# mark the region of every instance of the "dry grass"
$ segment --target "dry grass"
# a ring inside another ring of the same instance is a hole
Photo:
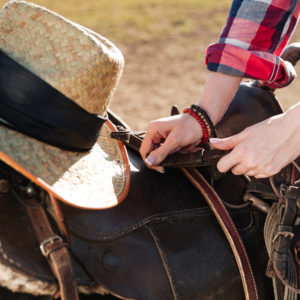
[[[122,51],[125,57],[126,64],[123,76],[111,105],[112,109],[122,117],[135,129],[144,129],[151,119],[168,115],[171,105],[175,103],[182,108],[197,100],[202,89],[207,73],[204,63],[204,56],[207,45],[216,41],[226,19],[231,0],[90,0],[32,0],[32,2],[42,5],[70,19],[94,30],[105,36],[115,43]],[[277,92],[278,97],[285,108],[299,100],[300,86],[297,79],[291,86]],[[294,34],[293,41],[300,41],[300,28]],[[0,5],[4,4],[6,0],[0,0]],[[300,65],[296,71],[300,72]]]
[[[207,26],[217,28],[222,24],[224,17],[215,12],[222,10],[230,4],[229,0],[223,0],[221,6],[219,0],[162,0],[96,0],[32,0],[32,2],[42,5],[74,21],[100,32],[116,42],[133,42],[142,40],[147,41],[163,37],[167,35],[176,35],[193,31],[199,22]],[[195,11],[202,11],[207,17],[196,21],[191,17]],[[6,1],[0,0],[0,5],[3,5]]]

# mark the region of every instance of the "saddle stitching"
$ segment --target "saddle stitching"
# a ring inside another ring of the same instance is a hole
[[[161,250],[159,238],[155,235],[151,227],[151,224],[150,226],[146,225],[146,227],[149,231],[149,232],[152,237],[158,252],[161,258],[162,263],[167,276],[174,299],[175,300],[179,298],[175,289],[175,284],[170,273],[170,269],[164,252]]]
[[[4,259],[5,260],[14,265],[18,267],[19,268],[23,267],[22,266],[22,265],[16,262],[12,259],[8,257],[8,256],[4,250],[2,245],[2,241],[0,241],[0,252],[2,255],[2,256]],[[35,273],[34,275],[36,275]]]
[[[182,218],[190,216],[203,215],[201,214],[211,213],[209,207],[205,207],[203,208],[198,208],[180,211],[181,212],[175,212],[160,214],[156,214],[150,217],[148,217],[139,222],[134,225],[124,227],[124,229],[119,231],[114,231],[110,233],[105,232],[101,231],[94,231],[90,230],[87,233],[87,228],[80,226],[76,225],[72,222],[68,223],[69,225],[73,225],[74,229],[70,228],[70,230],[73,234],[84,233],[85,237],[93,238],[97,240],[107,240],[116,238],[126,234],[130,232],[140,228],[145,225],[151,222],[168,220],[169,219],[173,219],[177,217],[182,217]]]
[[[4,260],[18,268],[22,272],[27,274],[31,276],[34,276],[41,279],[42,280],[46,279],[47,280],[51,280],[52,283],[56,282],[53,279],[53,278],[47,276],[43,277],[39,276],[41,275],[31,270],[30,271],[31,273],[27,272],[29,271],[24,271],[24,267],[22,265],[11,258],[10,259],[4,250],[2,244],[1,240],[0,242],[0,253]]]

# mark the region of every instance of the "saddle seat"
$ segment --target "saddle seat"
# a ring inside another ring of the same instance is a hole
[[[178,169],[168,169],[166,174],[160,174],[146,168],[138,153],[128,148],[131,167],[131,186],[126,200],[118,206],[105,210],[87,210],[71,207],[62,203],[61,208],[68,234],[59,231],[55,218],[52,219],[53,226],[69,245],[73,266],[80,292],[87,294],[111,294],[122,299],[164,300],[173,299],[220,299],[241,300],[244,294],[239,272],[227,241],[222,231],[202,196]],[[24,292],[36,295],[54,295],[57,290],[57,284],[46,260],[41,253],[26,215],[24,203],[17,201],[18,186],[24,185],[24,178],[3,164],[1,168],[0,219],[0,285],[16,292]],[[265,215],[241,200],[247,183],[243,178],[229,173],[213,181],[214,188],[226,203],[233,204],[229,210],[242,237],[252,263],[260,295],[264,299],[271,299],[271,283],[265,276],[265,269],[267,258],[262,232]],[[227,136],[280,111],[273,93],[260,87],[257,83],[251,84],[242,84],[231,106],[217,129],[219,136]],[[211,171],[207,168],[200,168],[201,173],[211,182]],[[53,216],[49,199],[45,195],[44,200],[49,216]],[[12,184],[11,176],[14,180],[16,184]]]

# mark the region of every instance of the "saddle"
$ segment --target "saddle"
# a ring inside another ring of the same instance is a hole
[[[272,260],[272,244],[265,247],[263,230],[267,211],[277,198],[267,180],[255,180],[239,176],[218,173],[215,164],[222,153],[211,150],[188,155],[173,154],[162,163],[168,168],[166,174],[160,174],[146,168],[137,151],[141,135],[131,135],[131,129],[116,115],[109,110],[109,119],[119,130],[110,134],[126,143],[131,171],[131,184],[126,200],[115,207],[104,210],[89,210],[70,206],[57,200],[47,192],[4,163],[0,164],[0,266],[1,272],[0,285],[16,293],[26,293],[34,298],[47,299],[64,296],[56,276],[55,267],[46,260],[50,254],[61,248],[68,249],[66,254],[58,259],[66,263],[66,275],[71,268],[81,298],[104,297],[108,295],[121,299],[220,299],[241,300],[244,296],[243,285],[231,248],[204,197],[178,168],[194,166],[203,175],[220,197],[227,208],[244,243],[255,276],[258,299],[274,299],[272,282],[265,274],[270,254],[268,275],[274,278],[277,261]],[[282,111],[273,92],[258,82],[247,82],[241,84],[235,97],[224,117],[217,127],[218,137],[225,137],[239,132],[247,127]],[[273,178],[273,185],[279,189],[282,184],[289,184],[295,180],[295,170],[289,166]],[[274,238],[277,232],[273,214],[268,214],[268,218],[265,235]],[[49,228],[52,238],[41,241],[37,230],[45,225]],[[285,281],[287,267],[280,266]],[[290,245],[297,245],[295,236]],[[279,214],[276,206],[272,210]]]
[[[31,183],[21,175],[6,165],[1,163],[0,239],[1,243],[0,260],[2,275],[0,285],[16,292],[23,292],[38,296],[47,295],[55,295],[59,289],[56,279],[40,249],[40,242],[36,239],[28,211],[43,209],[56,236],[60,237],[68,246],[72,268],[74,272],[79,292],[85,294],[109,294],[121,299],[221,299],[242,299],[244,294],[240,276],[234,257],[223,233],[203,196],[177,168],[168,168],[166,174],[160,174],[146,168],[138,153],[128,146],[128,152],[131,168],[131,185],[126,200],[117,206],[106,210],[89,210],[77,208],[58,202],[46,192]],[[248,180],[240,176],[218,174],[214,166],[204,166],[197,168],[212,185],[226,205],[246,247],[256,280],[260,299],[273,299],[271,281],[264,276],[268,258],[263,239],[263,226],[266,215],[254,208],[249,201],[243,202]],[[230,108],[216,129],[220,137],[233,134],[248,126],[280,112],[280,108],[273,93],[263,88],[256,83],[242,83]],[[110,119],[117,126],[126,126],[117,116],[110,112]]]
[[[111,295],[120,299],[154,300],[220,299],[241,300],[245,295],[238,260],[207,203],[207,194],[200,191],[181,171],[190,167],[204,178],[213,193],[219,197],[222,206],[227,207],[229,221],[233,220],[240,246],[245,247],[252,269],[251,274],[256,281],[255,296],[247,299],[274,299],[271,281],[265,274],[269,253],[271,257],[268,270],[271,277],[276,272],[281,251],[288,253],[283,239],[290,235],[291,229],[286,227],[281,230],[278,239],[274,230],[275,246],[265,247],[263,233],[265,214],[254,207],[260,206],[259,195],[269,195],[268,188],[260,194],[259,184],[254,184],[249,197],[243,198],[249,191],[249,178],[218,173],[215,163],[220,153],[202,151],[194,157],[175,154],[163,163],[168,166],[166,174],[159,174],[146,168],[136,149],[140,136],[132,135],[124,122],[111,112],[106,113],[109,101],[122,72],[123,58],[119,50],[103,37],[44,8],[22,1],[10,1],[0,15],[0,26],[4,34],[0,36],[1,90],[1,158],[0,175],[0,286],[17,293],[26,293],[37,297],[60,298],[64,300],[78,300],[80,295]],[[217,128],[219,138],[234,134],[249,126],[282,111],[272,91],[255,82],[241,85],[229,109]],[[273,179],[276,188],[293,176],[289,166]],[[282,279],[288,279],[289,289],[294,285],[294,271],[291,281],[285,270],[291,270],[281,263]],[[127,146],[127,156],[123,145],[114,138],[123,139]],[[30,52],[21,43],[32,45]],[[273,228],[280,224],[269,222]],[[33,157],[42,153],[38,161]],[[47,29],[54,24],[55,31]],[[288,220],[290,228],[294,220]],[[127,171],[130,164],[130,177]],[[267,205],[271,200],[266,197]]]

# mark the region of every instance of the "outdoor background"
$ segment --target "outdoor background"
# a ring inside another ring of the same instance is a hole
[[[125,60],[125,67],[123,75],[112,102],[110,108],[125,120],[133,129],[138,130],[146,129],[149,121],[153,119],[169,115],[171,105],[177,104],[181,110],[197,100],[201,92],[207,73],[204,63],[204,57],[206,48],[209,43],[216,42],[225,22],[231,2],[230,0],[93,0],[32,0],[32,2],[42,5],[56,12],[101,34],[116,44],[123,53]],[[300,79],[296,79],[289,87],[275,92],[285,108],[300,99]],[[293,36],[292,41],[300,41],[300,27]],[[6,1],[0,0],[1,7]],[[300,73],[300,66],[296,70]]]

